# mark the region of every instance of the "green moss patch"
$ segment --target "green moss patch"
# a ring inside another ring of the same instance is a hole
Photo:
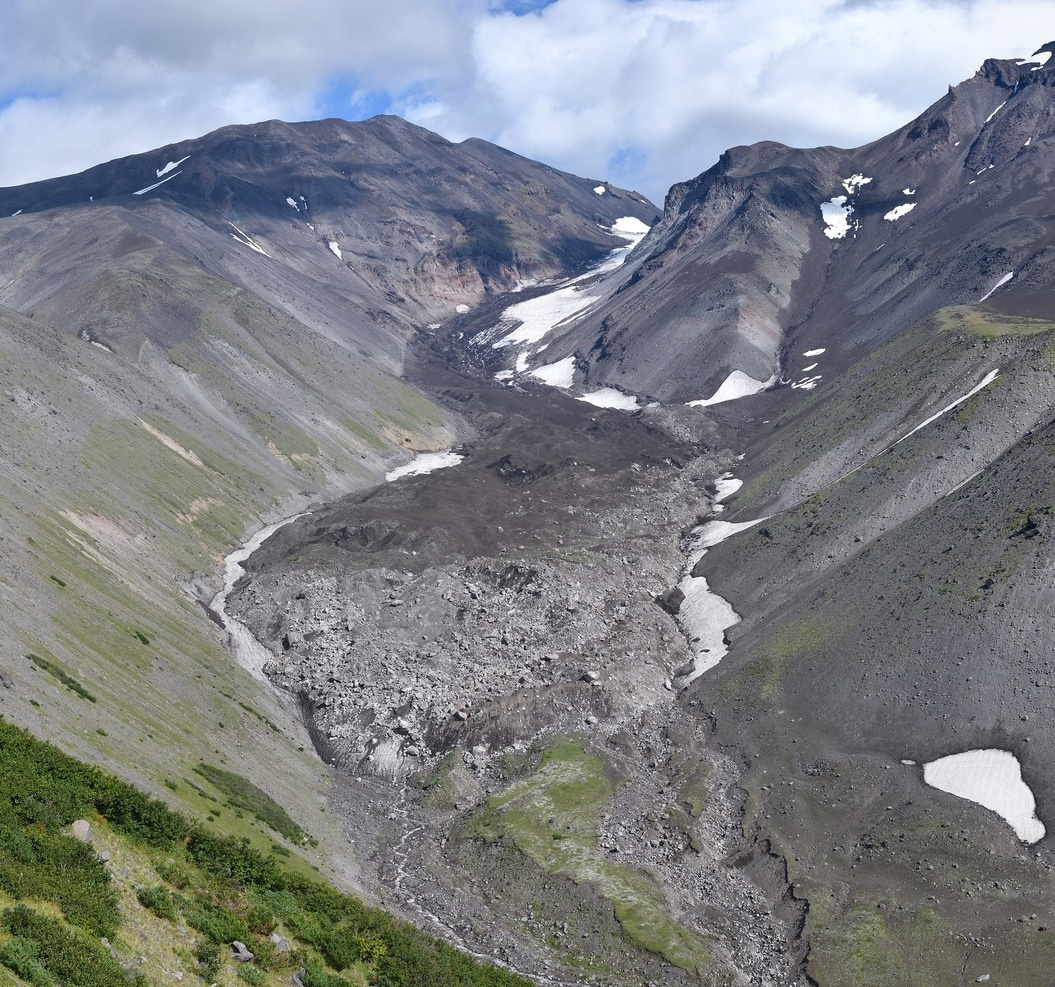
[[[589,883],[602,897],[610,901],[626,937],[638,947],[660,954],[673,964],[686,970],[702,972],[710,966],[710,948],[702,937],[674,921],[660,884],[650,876],[613,860],[599,848],[599,822],[616,789],[601,758],[584,750],[578,740],[556,740],[546,748],[535,770],[489,800],[467,823],[469,834],[491,842],[504,841],[514,845],[547,872],[566,876],[578,883]]]

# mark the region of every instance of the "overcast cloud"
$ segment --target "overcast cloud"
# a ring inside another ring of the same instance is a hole
[[[455,140],[477,135],[575,173],[636,188],[660,202],[668,186],[709,168],[725,147],[769,138],[800,146],[857,146],[901,125],[977,69],[985,57],[1024,57],[1055,37],[1055,0],[650,0],[296,0],[186,0],[163,7],[122,0],[10,0],[0,6],[0,187],[71,173],[100,162],[205,133],[226,124],[339,116],[353,119],[392,111]]]

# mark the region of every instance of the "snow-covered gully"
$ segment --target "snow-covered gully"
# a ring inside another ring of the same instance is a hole
[[[282,527],[303,516],[303,512],[262,527],[240,547],[226,556],[224,562],[224,586],[211,600],[210,608],[217,616],[228,634],[231,651],[237,663],[261,682],[269,683],[263,670],[265,663],[271,658],[271,654],[253,635],[245,624],[228,613],[227,601],[235,585],[246,573],[243,563],[269,538]]]

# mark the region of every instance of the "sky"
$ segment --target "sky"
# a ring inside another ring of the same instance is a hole
[[[708,169],[726,147],[768,139],[798,146],[857,146],[898,128],[975,71],[986,57],[1025,57],[1055,37],[1055,0],[384,0],[189,0],[159,5],[130,0],[1,0],[0,5],[0,188],[80,171],[92,165],[207,133],[224,125],[265,120],[363,119],[380,112],[397,114],[453,140],[477,136],[584,177],[636,189],[660,204],[668,187]]]

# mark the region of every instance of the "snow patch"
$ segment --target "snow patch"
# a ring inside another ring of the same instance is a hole
[[[884,214],[884,219],[891,222],[896,221],[911,212],[915,207],[916,203],[905,203],[898,206]]]
[[[337,258],[343,260],[342,252],[338,242],[334,240],[330,240],[328,243],[328,247]]]
[[[989,298],[995,291],[1011,280],[1015,276],[1013,271],[1002,276],[990,290],[979,299],[979,303],[983,302]]]
[[[285,200],[287,204],[299,212],[299,206],[298,202],[294,198],[290,196],[286,196]]]
[[[19,215],[24,211],[21,208],[11,214],[11,218],[15,217]]]
[[[730,537],[765,520],[765,518],[744,522],[709,521],[696,530],[694,543],[689,555],[684,576],[677,586],[685,596],[679,607],[676,618],[689,643],[694,659],[693,670],[683,683],[687,685],[721,661],[729,650],[724,636],[727,629],[739,622],[740,618],[729,602],[711,591],[705,577],[690,574],[709,549]],[[728,480],[734,479],[727,474],[723,479]]]
[[[228,222],[236,232],[229,234],[240,243],[265,256],[271,256],[258,243],[232,223]]]
[[[819,348],[806,351],[804,351],[802,355],[805,357],[810,358],[820,356],[826,352],[826,348]]]
[[[873,181],[873,178],[864,176],[863,174],[856,174],[847,179],[843,180],[842,184],[847,193],[852,195],[862,187],[867,184]]]
[[[441,452],[421,453],[408,463],[386,473],[385,477],[386,481],[391,482],[406,476],[427,474],[439,469],[453,466],[463,461],[464,455],[454,453],[451,449]]]
[[[554,363],[541,366],[529,372],[532,376],[551,386],[566,389],[570,388],[574,382],[575,356],[571,355]]]
[[[853,211],[847,196],[836,196],[831,199],[820,204],[820,209],[825,225],[824,235],[830,239],[843,239],[851,230],[850,220]]]
[[[616,220],[610,230],[615,234],[626,234],[630,236],[642,237],[648,233],[650,227],[642,221],[634,217],[626,216]]]
[[[172,171],[185,161],[189,159],[190,155],[187,155],[176,161],[170,161],[161,168],[156,170],[156,177],[160,178]]]
[[[892,444],[889,448],[896,446],[923,428],[966,401],[991,383],[999,377],[999,368],[992,371],[978,384],[968,392],[926,419],[901,438]]]
[[[1006,101],[1004,101],[990,113],[983,123],[983,126],[992,120],[1001,109],[1006,105]]]
[[[243,546],[225,557],[224,587],[211,601],[210,608],[218,617],[222,625],[228,632],[231,649],[237,662],[258,680],[266,684],[271,685],[263,671],[264,664],[274,656],[252,634],[247,626],[227,613],[226,602],[235,585],[247,572],[242,565],[260,545],[277,530],[304,515],[298,514],[262,528]]]
[[[636,411],[641,405],[635,396],[623,393],[614,388],[606,387],[578,396],[578,399],[598,407],[630,411]]]
[[[691,401],[686,404],[691,407],[705,407],[720,403],[745,397],[760,392],[774,383],[775,377],[765,381],[758,381],[742,371],[733,370],[710,398]]]
[[[903,195],[915,195],[918,189],[907,188],[907,187],[902,190]]]
[[[470,307],[466,303],[461,303],[455,306],[455,312],[458,314],[465,314],[470,311]]]
[[[605,185],[599,185],[594,187],[593,191],[599,195],[603,195],[607,191]]]
[[[133,192],[134,195],[142,195],[157,188],[173,178],[177,177],[182,172],[176,172],[171,174],[159,181],[142,189]]]
[[[726,473],[717,479],[715,484],[716,488],[716,493],[713,499],[714,504],[719,505],[743,486],[743,481],[737,478],[731,473]]]
[[[1020,762],[1011,752],[995,749],[980,749],[955,754],[924,764],[923,773],[925,782],[933,787],[976,803],[995,812],[1012,826],[1018,838],[1028,843],[1035,843],[1044,837],[1047,830],[1036,814],[1036,803],[1033,793],[1022,777]]]
[[[822,379],[822,375],[816,375],[812,377],[805,377],[790,384],[793,389],[813,390]]]

